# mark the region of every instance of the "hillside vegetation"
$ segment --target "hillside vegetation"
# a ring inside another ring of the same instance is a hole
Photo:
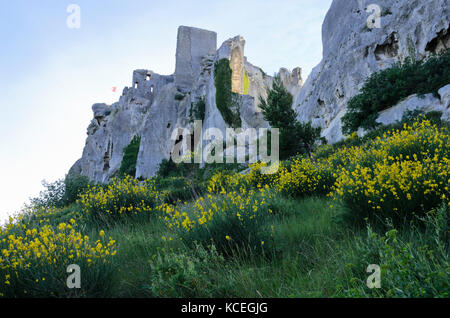
[[[261,174],[262,163],[253,164],[245,175],[239,172],[245,168],[238,165],[208,165],[204,168],[187,164],[176,165],[168,160],[161,166],[160,175],[149,180],[136,180],[129,176],[114,179],[108,184],[92,184],[80,177],[68,176],[65,181],[52,184],[19,215],[8,222],[0,231],[0,297],[339,297],[449,297],[449,245],[448,234],[450,199],[450,127],[432,115],[407,114],[402,122],[375,130],[363,139],[354,135],[337,145],[321,145],[283,161],[279,170],[271,175]],[[78,264],[83,272],[81,289],[68,289],[66,267],[71,264]],[[381,288],[367,288],[367,268],[373,264],[381,266]],[[135,162],[130,155],[130,166]],[[123,171],[129,171],[125,163]]]
[[[413,60],[408,57],[404,63],[399,63],[390,68],[375,73],[366,80],[360,93],[352,98],[348,104],[348,112],[343,118],[343,133],[350,134],[361,127],[367,130],[373,129],[380,125],[376,122],[379,112],[395,105],[403,99],[411,95],[416,94],[420,96],[431,93],[438,97],[438,90],[446,85],[450,84],[450,50],[447,50],[439,55],[434,55],[426,59],[418,60]]]

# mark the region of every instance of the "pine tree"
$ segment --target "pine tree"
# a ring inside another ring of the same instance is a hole
[[[296,119],[297,115],[292,107],[293,101],[293,97],[284,86],[278,75],[273,82],[272,88],[268,90],[268,96],[266,101],[260,96],[260,106],[265,120],[269,122],[272,128],[279,128],[280,132],[280,159],[284,160],[299,153],[307,152],[311,158],[312,147],[320,136],[320,128],[313,128],[311,123],[301,123]]]

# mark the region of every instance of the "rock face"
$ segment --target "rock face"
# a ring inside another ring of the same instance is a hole
[[[298,114],[298,119],[302,121],[312,121],[314,126],[319,126],[323,128],[323,135],[330,142],[337,142],[343,138],[341,130],[341,118],[345,113],[348,100],[358,94],[366,78],[376,71],[387,68],[396,62],[403,61],[408,57],[413,56],[420,58],[450,47],[450,6],[447,0],[379,0],[375,1],[367,0],[334,0],[326,16],[322,29],[323,47],[323,58],[320,64],[314,68],[304,86],[295,97],[294,107]],[[377,16],[371,4],[376,3],[380,9],[380,28],[369,28],[367,20]]]
[[[175,82],[180,89],[190,91],[195,83],[196,79],[198,79],[202,70],[202,62],[203,58],[209,55],[215,55],[217,48],[217,33],[196,28],[181,26],[178,31],[176,61]]]
[[[243,128],[268,128],[269,124],[265,121],[258,106],[260,97],[267,98],[267,88],[273,84],[273,78],[267,75],[258,67],[251,64],[245,56],[245,40],[240,36],[226,40],[217,51],[217,36],[215,32],[182,26],[178,31],[175,74],[166,76],[147,70],[137,70],[133,72],[132,86],[124,89],[119,101],[110,106],[103,104],[92,105],[94,117],[88,128],[88,136],[82,158],[75,163],[70,171],[84,175],[95,181],[105,182],[118,173],[122,161],[124,149],[136,135],[142,136],[138,157],[136,177],[150,177],[155,175],[162,160],[169,158],[175,142],[172,138],[173,132],[193,128],[192,108],[202,99],[205,104],[205,116],[203,122],[203,133],[210,128],[215,128],[224,136],[228,127],[217,107],[214,72],[215,64],[222,59],[228,59],[232,71],[231,90],[236,95]],[[281,68],[279,74],[284,85],[294,97],[294,107],[300,121],[312,121],[314,126],[323,128],[322,134],[331,144],[343,139],[341,118],[345,114],[347,102],[359,92],[365,81],[371,74],[410,57],[422,58],[450,47],[450,6],[446,0],[378,0],[375,7],[372,0],[334,0],[326,16],[322,29],[323,55],[321,63],[314,69],[303,87],[300,67],[291,71]],[[405,110],[438,110],[443,112],[444,119],[450,119],[450,85],[439,90],[439,99],[430,94],[423,97],[411,96],[392,108],[380,113],[378,122],[388,124],[400,119]]]
[[[444,119],[448,120],[450,113],[450,85],[447,85],[439,90],[439,98],[437,98],[432,94],[428,94],[421,97],[417,95],[413,95],[405,99],[395,106],[389,109],[380,112],[378,119],[376,121],[384,125],[388,125],[401,120],[405,111],[410,111],[419,110],[425,112],[438,111],[443,113]]]
[[[205,100],[205,118],[203,122],[203,132],[210,128],[217,128],[224,136],[228,127],[216,105],[216,90],[214,78],[214,64],[221,59],[229,59],[232,72],[232,91],[238,95],[242,128],[266,128],[270,125],[265,122],[258,106],[260,96],[267,98],[267,88],[272,85],[273,78],[267,75],[259,68],[248,62],[244,54],[245,40],[240,36],[227,40],[217,51],[217,33],[190,27],[181,26],[178,31],[175,74],[167,76],[160,75],[148,70],[137,70],[133,72],[132,86],[124,89],[119,101],[110,106],[96,103],[93,107],[94,117],[88,128],[88,135],[82,158],[71,167],[71,172],[84,175],[97,182],[105,182],[117,174],[121,165],[124,150],[136,134],[142,137],[138,156],[136,177],[151,177],[155,175],[163,159],[169,159],[175,142],[172,138],[173,132],[193,128],[192,108],[200,100]],[[302,84],[301,69],[297,68],[292,73],[282,68],[284,83],[292,94],[297,94]]]

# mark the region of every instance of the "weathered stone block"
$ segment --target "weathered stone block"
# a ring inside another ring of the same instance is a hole
[[[183,26],[180,26],[178,32],[176,59],[175,82],[178,88],[185,90],[190,90],[199,76],[201,71],[201,65],[203,57],[210,55],[215,55],[217,48],[217,34],[214,32],[196,28]]]

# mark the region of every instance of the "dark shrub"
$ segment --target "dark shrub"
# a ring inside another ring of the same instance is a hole
[[[135,177],[136,173],[136,167],[138,156],[140,145],[141,137],[139,136],[135,136],[131,142],[125,149],[123,158],[119,172],[123,175],[128,175],[132,177]]]
[[[417,61],[408,59],[402,64],[396,64],[392,67],[372,74],[366,81],[360,93],[348,101],[348,113],[342,118],[343,126],[343,134],[350,134],[360,127],[370,130],[375,128],[379,125],[376,121],[379,112],[391,107],[395,105],[403,99],[411,95],[416,94],[422,95],[430,93],[437,95],[438,90],[444,86],[450,84],[450,50],[440,55]]]

